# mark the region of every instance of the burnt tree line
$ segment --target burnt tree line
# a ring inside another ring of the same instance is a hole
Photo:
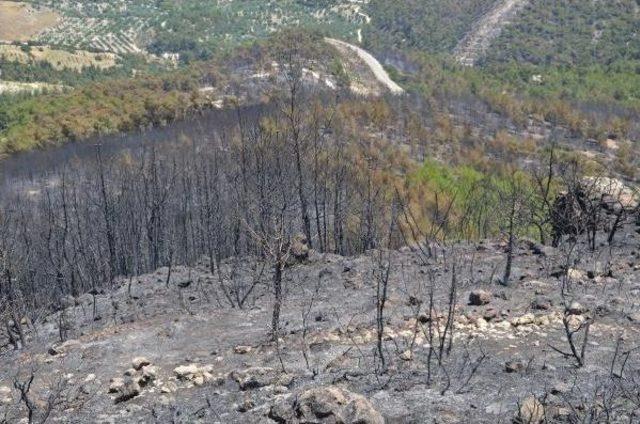
[[[379,221],[384,219],[385,198],[372,183],[379,159],[368,158],[362,153],[366,146],[349,147],[342,134],[347,130],[336,118],[336,103],[323,99],[313,99],[296,86],[274,109],[258,118],[246,116],[238,109],[235,127],[201,137],[180,136],[172,143],[145,143],[139,148],[113,152],[98,145],[81,161],[70,161],[42,175],[38,187],[23,186],[20,182],[6,184],[0,200],[0,251],[1,255],[0,300],[3,326],[12,327],[8,333],[21,339],[17,323],[34,321],[43,310],[64,309],[65,298],[86,293],[96,294],[111,287],[117,277],[137,275],[174,264],[191,265],[205,258],[214,275],[221,259],[233,256],[256,255],[276,262],[276,272],[286,257],[293,236],[301,233],[319,251],[352,254],[374,247],[374,240],[384,239]]]

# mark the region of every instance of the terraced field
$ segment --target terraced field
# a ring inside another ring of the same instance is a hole
[[[45,46],[32,47],[28,49],[24,49],[19,46],[11,45],[0,45],[0,60],[24,64],[41,63],[47,63],[53,68],[57,70],[71,69],[79,72],[87,68],[92,67],[100,69],[107,69],[115,67],[119,56],[113,53],[95,53],[81,50],[73,52],[69,52],[64,50],[58,50]]]
[[[119,0],[108,2],[91,2],[83,0],[67,0],[62,2],[51,0],[44,0],[36,3],[53,8],[64,17],[61,23],[39,35],[37,41],[51,45],[95,50],[120,54],[150,52],[158,55],[175,53],[203,55],[223,47],[266,36],[283,27],[302,24],[307,27],[317,27],[339,37],[356,40],[361,28],[371,19],[363,10],[369,0],[327,0],[319,2],[304,0],[274,0],[222,1],[186,0],[177,4],[173,2],[152,2],[141,0]]]

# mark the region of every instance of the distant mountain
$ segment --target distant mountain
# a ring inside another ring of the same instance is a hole
[[[111,2],[40,0],[20,3],[0,2],[4,14],[20,5],[25,23],[31,23],[29,33],[18,32],[9,41],[30,41],[37,44],[120,54],[150,54],[171,59],[181,58],[183,62],[205,59],[234,47],[264,38],[286,27],[301,27],[320,32],[327,36],[358,43],[373,52],[418,51],[434,54],[455,54],[459,61],[469,64],[496,63],[515,61],[537,64],[568,64],[572,65],[607,64],[623,60],[638,60],[640,56],[640,0],[592,1],[584,0],[406,0],[401,2],[384,0],[254,0],[214,2],[202,0],[163,1],[129,0],[115,0]],[[39,22],[35,31],[29,10],[36,10],[41,16],[56,16],[55,20]]]

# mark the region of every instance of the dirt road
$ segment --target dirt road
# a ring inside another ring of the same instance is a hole
[[[393,94],[403,94],[405,90],[393,81],[378,60],[369,53],[361,48],[337,39],[327,38],[325,40],[330,44],[338,48],[351,50],[351,51],[355,52],[360,59],[365,62],[372,72],[377,80]]]
[[[499,36],[503,28],[508,25],[521,9],[527,4],[527,0],[508,0],[501,1],[489,12],[480,19],[459,43],[454,50],[454,54],[458,62],[467,66],[473,66],[485,53],[494,39]]]

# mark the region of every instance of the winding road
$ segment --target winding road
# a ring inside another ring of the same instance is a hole
[[[393,94],[398,95],[404,93],[404,89],[394,82],[378,60],[368,52],[361,48],[343,41],[331,38],[325,38],[326,42],[339,49],[353,51],[370,69],[377,80]]]

